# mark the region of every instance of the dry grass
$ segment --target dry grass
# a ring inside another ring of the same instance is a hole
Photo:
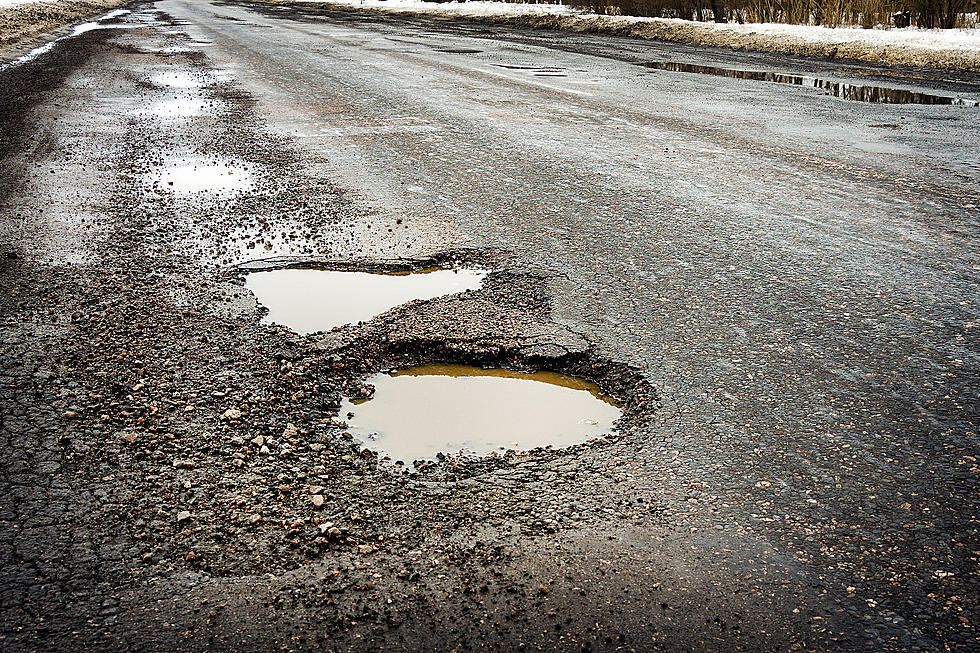
[[[57,2],[41,2],[0,8],[0,56],[7,55],[18,47],[32,42],[40,37],[65,27],[105,13],[123,4],[125,0],[61,0]]]

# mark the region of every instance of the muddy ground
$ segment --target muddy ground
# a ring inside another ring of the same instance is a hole
[[[447,242],[439,223],[380,209],[322,171],[335,154],[274,127],[256,95],[221,71],[223,58],[190,31],[181,4],[132,3],[118,28],[83,33],[36,60],[0,75],[0,305],[0,455],[4,501],[0,503],[0,644],[7,651],[50,650],[940,650],[968,650],[975,642],[977,618],[975,371],[949,362],[919,390],[898,385],[886,401],[804,367],[797,382],[779,377],[778,367],[738,371],[709,399],[683,377],[700,373],[703,358],[643,358],[603,339],[593,321],[568,320],[568,302],[582,301],[516,244]],[[480,460],[452,459],[395,465],[352,441],[337,414],[340,396],[364,393],[363,378],[377,371],[433,360],[563,371],[595,381],[625,404],[618,434],[568,449],[515,452]],[[291,255],[252,268],[314,263],[346,269],[394,270],[467,264],[495,269],[480,291],[405,305],[367,323],[305,338],[265,323],[234,262],[283,252]],[[189,154],[207,161],[234,160],[254,173],[249,193],[184,195],[158,182],[158,170]],[[159,71],[177,70],[196,78],[205,116],[186,123],[153,110],[176,92],[158,80]],[[819,435],[792,424],[801,408],[791,387],[814,376],[825,395]],[[976,354],[974,333],[943,325],[943,336]],[[739,403],[758,376],[767,380],[760,404]],[[682,288],[669,306],[681,316],[694,300]],[[872,365],[876,354],[855,347],[855,365]],[[727,410],[741,414],[738,438],[733,433]],[[922,351],[905,364],[927,370]]]

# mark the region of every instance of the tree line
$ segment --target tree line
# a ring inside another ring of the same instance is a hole
[[[975,25],[978,0],[573,0],[573,5],[599,14],[675,18],[699,21],[732,22],[774,22],[831,26],[856,25],[868,28],[881,24],[905,27],[912,25],[924,28],[950,28]]]

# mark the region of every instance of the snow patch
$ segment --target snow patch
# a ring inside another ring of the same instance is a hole
[[[302,0],[309,4],[331,4],[345,6],[384,9],[394,11],[405,11],[421,13],[435,13],[464,16],[498,16],[547,15],[582,14],[579,10],[561,4],[536,4],[483,1],[438,3],[413,0]]]
[[[980,28],[940,29],[929,30],[912,27],[899,29],[882,26],[872,29],[856,27],[831,27],[774,23],[724,24],[676,19],[597,15],[559,4],[537,4],[483,1],[438,3],[415,0],[303,0],[309,4],[330,4],[342,6],[370,8],[399,12],[428,13],[461,16],[575,16],[615,24],[656,24],[698,28],[709,32],[791,39],[799,41],[829,45],[855,44],[871,47],[896,47],[943,51],[980,52]]]

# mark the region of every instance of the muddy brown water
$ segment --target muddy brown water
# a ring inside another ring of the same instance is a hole
[[[410,462],[417,459],[431,459],[439,453],[484,455],[509,449],[526,450],[550,445],[557,448],[584,442],[613,431],[613,422],[623,414],[615,400],[603,394],[596,384],[578,378],[547,371],[528,373],[451,364],[433,364],[400,370],[392,374],[376,374],[366,381],[376,388],[373,397],[367,400],[343,400],[340,417],[348,420],[348,430],[366,446],[397,461]]]
[[[269,311],[263,322],[280,324],[300,333],[306,334],[368,320],[397,306],[418,299],[429,299],[479,288],[488,273],[482,270],[466,269],[432,269],[412,272],[380,273],[291,268],[250,273],[246,278],[246,286]]]
[[[980,102],[961,98],[931,94],[886,87],[843,83],[814,77],[771,72],[744,70],[667,61],[650,61],[639,64],[645,67],[660,70],[717,76],[811,87],[825,91],[832,96],[848,100],[874,103],[897,104],[957,105],[976,107],[980,106]]]

